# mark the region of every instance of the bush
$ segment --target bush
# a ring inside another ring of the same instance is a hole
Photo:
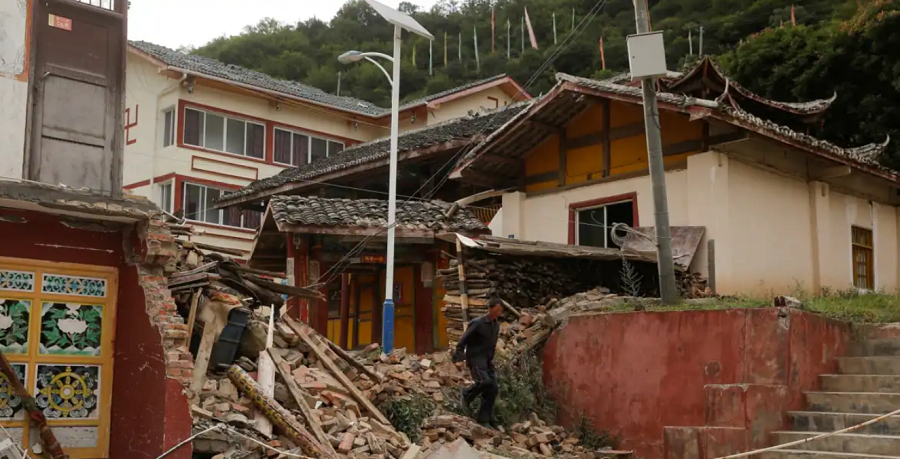
[[[398,432],[403,432],[414,442],[419,442],[421,439],[421,426],[425,420],[433,415],[437,407],[431,398],[423,394],[415,393],[407,396],[394,399],[390,399],[381,404],[378,408],[388,419]]]

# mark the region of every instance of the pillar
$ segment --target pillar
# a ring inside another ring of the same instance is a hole
[[[822,288],[833,284],[833,270],[829,269],[831,265],[831,254],[834,249],[831,241],[830,204],[830,191],[828,183],[813,181],[808,184],[809,189],[811,245],[812,264],[812,291],[816,294],[821,293]]]
[[[341,295],[340,318],[340,330],[338,343],[341,347],[346,349],[348,347],[349,329],[350,301],[350,290],[349,279],[350,275],[344,272],[341,276]]]
[[[505,193],[502,197],[502,237],[522,239],[525,239],[524,228],[522,224],[524,215],[526,196],[525,192],[514,192],[512,193]]]

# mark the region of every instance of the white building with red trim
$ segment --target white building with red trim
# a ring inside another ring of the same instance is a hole
[[[186,54],[145,42],[131,42],[127,58],[124,187],[134,193],[149,197],[167,211],[181,212],[203,233],[196,237],[198,241],[239,250],[249,254],[255,231],[260,222],[260,212],[251,208],[213,209],[213,202],[221,195],[292,167],[299,167],[340,153],[346,148],[389,136],[390,110],[359,99],[338,96],[295,82],[276,79],[264,74],[199,56]],[[401,131],[416,129],[506,105],[514,100],[531,97],[513,79],[504,74],[410,102],[401,107]]]

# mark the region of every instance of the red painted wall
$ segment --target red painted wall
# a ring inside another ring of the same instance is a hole
[[[137,267],[127,267],[120,270],[120,287],[118,299],[114,377],[112,415],[115,422],[111,423],[110,457],[114,459],[132,457],[135,451],[140,451],[154,458],[164,452],[166,399],[166,373],[165,358],[158,329],[151,323],[144,310],[145,298],[142,288],[133,288],[139,284]]]
[[[792,408],[802,408],[802,391],[816,388],[818,374],[835,372],[834,357],[844,354],[850,334],[848,325],[799,311],[768,308],[756,309],[609,314],[572,317],[566,327],[554,333],[544,349],[544,379],[561,408],[560,421],[569,427],[577,423],[583,413],[596,428],[620,436],[619,448],[633,450],[637,456],[651,459],[663,457],[663,428],[667,426],[702,426],[707,422],[704,385],[741,383],[785,385],[793,397]]]
[[[123,248],[121,232],[110,233],[70,228],[62,223],[59,218],[45,214],[5,209],[0,210],[0,256],[5,257],[117,267],[121,265]],[[16,219],[17,223],[9,222]]]

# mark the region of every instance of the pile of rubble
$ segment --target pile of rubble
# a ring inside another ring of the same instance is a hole
[[[501,452],[513,455],[525,456],[572,457],[587,459],[629,455],[629,453],[611,450],[590,451],[582,446],[577,435],[572,435],[560,426],[549,426],[535,414],[531,415],[529,420],[512,425],[509,434],[487,429],[469,418],[450,414],[441,414],[428,419],[423,426],[424,433],[423,448],[434,449],[433,445],[451,443],[461,438],[473,444],[480,450]]]

